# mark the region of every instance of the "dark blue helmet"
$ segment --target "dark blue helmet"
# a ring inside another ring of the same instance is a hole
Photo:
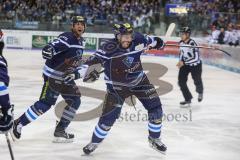
[[[133,32],[133,27],[130,25],[132,24],[126,23],[122,24],[114,24],[114,32],[115,36],[119,34],[130,34],[128,33],[132,34]]]

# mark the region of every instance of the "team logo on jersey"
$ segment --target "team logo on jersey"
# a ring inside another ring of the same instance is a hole
[[[123,63],[128,67],[131,67],[132,63],[133,63],[134,59],[133,57],[125,57],[127,58],[123,59]]]

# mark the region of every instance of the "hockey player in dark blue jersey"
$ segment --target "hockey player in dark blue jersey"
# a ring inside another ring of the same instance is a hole
[[[159,97],[153,85],[149,81],[143,70],[140,57],[144,50],[151,48],[160,49],[164,47],[164,42],[158,37],[145,36],[139,33],[134,31],[129,23],[117,24],[114,26],[115,38],[105,42],[95,54],[87,60],[86,64],[90,66],[94,64],[101,63],[104,69],[105,79],[107,87],[107,92],[104,103],[102,114],[94,130],[92,137],[91,142],[83,148],[84,153],[89,154],[94,151],[107,135],[116,120],[119,116],[125,99],[130,96],[135,95],[140,101],[148,112],[149,121],[148,126],[149,135],[148,138],[150,144],[153,148],[162,153],[166,153],[167,147],[162,142],[160,138],[162,123],[162,105]],[[97,79],[97,74],[93,73],[88,75],[94,79]]]
[[[12,127],[13,123],[13,113],[12,115],[13,108],[11,105],[9,97],[8,87],[9,83],[9,79],[7,66],[7,62],[5,58],[4,58],[2,54],[4,46],[3,35],[3,33],[0,28],[0,133],[4,133],[9,131]]]
[[[47,111],[55,104],[58,97],[60,95],[62,96],[67,104],[63,112],[62,116],[60,120],[57,124],[54,133],[54,142],[72,142],[74,139],[74,135],[66,132],[66,129],[72,120],[81,103],[80,98],[81,95],[79,89],[75,84],[74,80],[80,78],[82,69],[79,67],[81,62],[84,46],[84,41],[81,35],[84,33],[86,26],[84,17],[80,16],[74,16],[72,19],[72,32],[65,32],[61,34],[54,40],[45,46],[42,50],[42,55],[44,59],[46,59],[45,65],[43,68],[43,73],[44,83],[41,94],[39,100],[29,107],[24,114],[14,121],[12,135],[15,139],[19,139],[21,135],[21,131],[22,127],[27,125],[36,119]]]

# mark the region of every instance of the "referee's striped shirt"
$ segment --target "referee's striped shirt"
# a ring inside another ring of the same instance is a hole
[[[185,65],[194,66],[195,66],[201,63],[199,52],[199,48],[183,47],[180,46],[182,45],[197,46],[196,42],[192,39],[189,39],[187,43],[185,43],[185,42],[181,40],[179,43],[180,47],[180,57],[179,57],[181,61],[183,61]]]

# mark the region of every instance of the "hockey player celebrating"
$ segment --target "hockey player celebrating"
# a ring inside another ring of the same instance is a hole
[[[188,47],[181,47],[181,45],[197,46],[196,42],[192,39],[190,37],[191,31],[189,27],[183,27],[180,31],[181,35],[180,48],[180,56],[179,61],[177,64],[178,69],[179,67],[178,83],[182,92],[183,96],[185,100],[179,103],[182,105],[190,104],[191,103],[192,95],[188,88],[187,84],[188,74],[191,73],[194,83],[196,87],[196,91],[198,94],[198,101],[201,102],[203,98],[203,85],[201,76],[202,72],[202,63],[200,59],[199,50],[200,49]]]
[[[7,66],[7,62],[5,58],[4,58],[2,54],[4,46],[3,37],[3,33],[0,28],[0,133],[5,133],[9,131],[12,127],[13,123],[13,113],[12,115],[13,108],[10,103],[8,88],[9,83],[9,79]]]
[[[80,105],[80,92],[74,81],[76,79],[80,78],[81,72],[79,68],[79,63],[81,62],[84,45],[84,41],[81,35],[84,33],[86,26],[84,17],[80,16],[74,16],[72,19],[72,31],[63,33],[58,36],[58,38],[46,45],[42,50],[42,55],[44,59],[46,59],[45,65],[43,69],[43,73],[44,83],[41,94],[39,100],[29,107],[19,118],[14,121],[12,135],[14,139],[19,139],[21,135],[21,131],[22,127],[27,125],[38,118],[38,117],[46,112],[55,104],[58,97],[61,94],[67,104],[64,110],[61,118],[55,129],[54,134],[54,142],[72,142],[74,139],[74,135],[66,132],[66,129],[74,117],[74,116]]]
[[[104,103],[102,114],[97,125],[96,126],[92,136],[91,142],[83,148],[84,154],[89,154],[95,150],[100,142],[102,142],[107,135],[116,120],[119,116],[125,99],[130,96],[135,95],[140,101],[148,112],[149,121],[148,126],[149,135],[148,138],[150,145],[157,150],[164,153],[167,149],[167,148],[162,142],[160,138],[162,123],[162,105],[159,97],[153,85],[149,81],[143,70],[140,58],[145,49],[150,48],[161,49],[164,45],[162,39],[155,37],[149,37],[133,31],[132,26],[128,23],[123,24],[115,24],[114,27],[115,38],[105,42],[95,54],[94,56],[90,57],[86,63],[90,66],[94,64],[100,63],[104,66],[105,79],[107,87],[107,92]],[[96,74],[92,74],[93,78]]]

